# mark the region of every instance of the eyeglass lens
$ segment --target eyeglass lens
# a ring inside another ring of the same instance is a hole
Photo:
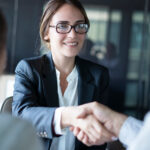
[[[56,29],[58,33],[69,33],[73,27],[75,30],[75,32],[82,34],[87,32],[88,30],[88,25],[87,24],[83,24],[82,22],[82,24],[78,24],[74,26],[68,25],[69,24],[65,24],[59,23],[61,24],[57,24]]]

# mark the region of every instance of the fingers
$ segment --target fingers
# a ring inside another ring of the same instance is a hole
[[[72,133],[75,127],[71,126],[70,129],[71,132],[72,130]]]
[[[75,129],[74,127],[73,133],[75,136],[79,136],[79,137],[83,134],[80,133],[80,131],[81,131],[77,126]],[[80,134],[81,134],[80,136],[79,134]]]
[[[98,139],[103,139],[104,142],[108,141],[106,142],[112,141],[112,137],[114,137],[114,134],[113,134],[104,127],[101,123],[96,120],[95,119],[95,123],[93,120],[94,124],[93,122],[93,128],[94,128],[96,132],[95,134],[95,138],[98,142],[100,140]]]
[[[91,146],[89,142],[88,138],[86,134],[84,134],[84,137],[82,141],[85,145],[90,146]]]
[[[114,135],[117,136],[118,136],[122,125],[125,120],[126,120],[127,116],[121,114],[114,111],[108,107],[104,105],[97,102],[91,102],[93,103],[85,104],[86,108],[87,109],[91,111],[94,116],[95,116],[97,120],[103,124],[108,131],[113,132]]]
[[[83,131],[84,131],[89,138],[93,140],[94,139],[95,139],[96,130],[94,129],[92,123],[93,125],[93,120],[91,116],[89,114],[86,118],[82,119],[78,119],[76,125],[78,127]]]
[[[106,142],[111,142],[114,137],[114,135],[107,130],[93,115],[88,115],[86,118],[82,119],[78,119],[78,121],[76,125],[77,125],[77,127],[73,127],[71,128],[73,132],[73,133],[78,139],[79,140],[84,143],[84,144],[88,146],[95,145],[101,145],[105,143]]]
[[[79,131],[77,135],[76,136],[76,131],[72,131],[74,132],[73,133],[77,138],[77,139],[83,143],[84,144],[88,146],[92,146],[92,145],[89,140],[88,137],[83,131],[79,130],[78,131]],[[73,129],[75,130],[75,128]],[[78,127],[78,129],[79,129],[79,128]],[[77,130],[77,129],[76,128],[76,130]]]
[[[89,133],[88,136],[89,140],[92,142],[89,142],[93,145],[101,145],[105,143],[105,142],[109,142],[112,141],[112,138],[114,135],[105,129],[105,128],[101,123],[97,121],[95,117],[91,115],[90,118],[91,116],[91,120],[92,124],[91,128],[88,133]]]
[[[91,146],[96,144],[95,143],[89,139],[87,135],[82,131],[81,130],[77,133],[79,134],[76,134],[76,131],[73,131],[73,133],[77,138],[77,139],[87,146]],[[73,129],[75,130],[75,128]],[[101,145],[100,143],[99,145]],[[101,143],[102,143],[102,142],[101,141]]]
[[[78,135],[77,134],[77,138],[81,141],[83,140],[84,136],[85,135],[83,131],[80,131]]]
[[[101,128],[94,140],[96,140],[91,144],[96,145],[101,145],[107,142],[109,142],[113,140],[114,135],[108,131],[106,130],[104,126],[101,126]]]
[[[77,136],[78,140],[79,140],[84,144],[88,146],[92,146],[92,143],[89,139],[87,135],[83,132],[83,136],[82,139],[78,137]]]

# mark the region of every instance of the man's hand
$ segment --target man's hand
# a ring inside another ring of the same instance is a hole
[[[113,137],[118,137],[121,127],[125,120],[128,117],[120,113],[118,113],[103,105],[98,103],[99,102],[94,102],[74,107],[66,107],[62,113],[61,124],[62,128],[69,127],[69,126],[73,127],[71,129],[76,137],[85,144],[89,146],[94,145],[100,145],[106,142],[108,142],[115,138]]]
[[[82,119],[78,119],[76,126],[77,127],[72,127],[70,128],[73,133],[78,139],[79,140],[84,143],[84,144],[88,146],[97,145],[101,145],[107,142],[113,141],[112,140],[114,136],[113,134],[106,130],[104,126],[94,117],[96,116],[90,115],[86,115],[88,116]]]
[[[116,112],[112,110],[106,106],[103,105],[97,102],[91,102],[93,103],[83,104],[85,105],[81,105],[78,107],[83,107],[82,109],[86,112],[81,113],[78,117],[80,118],[84,118],[86,116],[90,114],[93,114],[99,122],[101,122],[107,130],[114,134],[117,138],[118,137],[121,127],[126,119],[127,119],[127,116],[123,114]]]
[[[95,116],[89,113],[90,114],[85,114],[87,113],[85,107],[80,106],[76,106],[74,107],[67,107],[62,111],[61,120],[61,127],[64,128],[71,126],[74,127],[74,131],[72,127],[72,130],[75,136],[77,136],[77,138],[85,144],[89,146],[94,145],[100,145],[106,143],[104,142],[112,141],[112,138],[114,135],[105,129],[105,127],[99,122]],[[81,116],[85,116],[83,117],[81,119]]]

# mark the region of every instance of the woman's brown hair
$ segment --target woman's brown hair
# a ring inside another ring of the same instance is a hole
[[[4,48],[6,45],[6,39],[7,29],[6,22],[1,10],[0,11],[0,54],[1,52]]]
[[[44,38],[46,35],[48,31],[49,26],[49,22],[50,22],[53,16],[57,11],[59,8],[65,4],[69,4],[72,5],[80,10],[83,15],[85,19],[85,23],[89,24],[87,25],[90,26],[89,20],[86,13],[84,8],[80,2],[79,0],[51,0],[47,2],[44,8],[43,13],[41,18],[40,27],[40,33],[41,41],[45,43],[46,45],[48,41],[44,40]]]

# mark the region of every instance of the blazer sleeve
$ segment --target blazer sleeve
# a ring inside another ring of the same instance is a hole
[[[18,116],[24,119],[28,120],[36,127],[37,133],[40,136],[46,138],[52,139],[53,135],[54,137],[53,128],[53,118],[55,111],[56,108],[52,107],[41,107],[38,103],[38,96],[36,88],[35,89],[37,83],[36,83],[32,67],[31,66],[27,61],[23,60],[17,65],[15,72],[16,74],[15,78],[14,93],[13,98],[12,111],[13,115]]]

